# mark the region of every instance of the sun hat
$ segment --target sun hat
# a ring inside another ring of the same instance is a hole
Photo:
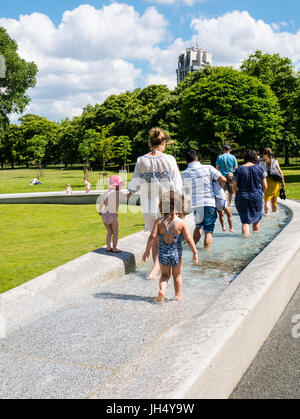
[[[119,187],[124,186],[124,183],[121,177],[117,175],[112,175],[109,180],[109,188],[112,189]]]

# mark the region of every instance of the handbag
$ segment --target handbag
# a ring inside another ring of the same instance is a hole
[[[286,193],[284,188],[281,188],[280,191],[279,195],[280,199],[285,200],[286,200]]]
[[[278,182],[282,182],[282,177],[279,171],[276,166],[276,161],[274,160],[271,165],[267,170],[268,177],[269,177],[274,180]]]
[[[226,176],[227,180],[231,181],[233,178],[234,174],[231,172],[229,170],[225,160],[224,155],[223,158],[226,170],[228,173]]]

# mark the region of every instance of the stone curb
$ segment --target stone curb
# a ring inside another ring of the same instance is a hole
[[[42,192],[30,193],[8,194],[0,194],[0,205],[3,204],[60,204],[77,205],[81,205],[96,204],[98,199],[105,191],[103,190],[95,190],[87,194],[83,191],[73,191],[72,195],[66,195],[66,192],[61,191],[59,192]],[[136,205],[136,203],[139,198],[139,194],[134,194],[129,201],[130,205]],[[127,203],[126,199],[121,199],[121,203],[123,204]],[[127,190],[122,190],[125,192]]]
[[[116,397],[144,399],[150,398],[159,399],[208,399],[228,398],[248,368],[272,330],[292,297],[299,284],[300,256],[300,205],[291,201],[287,201],[283,203],[293,214],[292,220],[285,228],[242,272],[234,281],[206,311],[191,321],[177,325],[167,332],[149,349],[149,353],[143,353],[132,362],[136,365],[130,365],[111,381],[108,386],[95,395],[94,398],[107,398],[112,388]],[[119,394],[115,391],[118,387],[122,387]],[[135,369],[136,377],[132,376]],[[124,388],[122,382],[127,383]]]

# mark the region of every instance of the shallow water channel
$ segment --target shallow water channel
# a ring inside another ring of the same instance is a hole
[[[203,240],[197,245],[199,256],[199,266],[194,266],[192,260],[192,255],[186,245],[184,246],[183,291],[186,303],[197,306],[199,310],[203,309],[223,291],[249,263],[258,254],[267,246],[286,225],[290,220],[290,215],[288,210],[283,206],[279,205],[278,213],[263,217],[261,225],[261,232],[257,233],[251,233],[250,237],[246,239],[242,236],[240,219],[234,207],[232,209],[234,222],[235,234],[222,231],[219,221],[217,219],[212,250],[206,251],[203,247]],[[135,294],[137,300],[143,300],[148,302],[152,302],[158,290],[158,281],[145,281],[151,266],[150,261],[145,264],[138,266],[135,271],[121,278],[112,281],[104,287],[109,287],[111,291],[117,288],[124,293],[122,299],[133,298]],[[169,287],[166,303],[172,301],[173,297],[173,284],[171,279]],[[135,293],[129,296],[130,290],[135,290]],[[113,294],[108,294],[107,298],[113,297]]]

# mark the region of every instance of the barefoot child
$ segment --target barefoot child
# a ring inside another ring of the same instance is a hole
[[[107,192],[105,192],[101,199],[99,207],[99,213],[102,217],[103,222],[107,230],[107,239],[106,237],[107,245],[107,252],[121,253],[121,250],[117,249],[118,237],[118,212],[120,200],[120,187],[124,185],[124,184],[120,176],[112,175],[109,181],[109,188]],[[111,241],[113,241],[113,246],[111,246]],[[103,206],[105,207],[103,212]]]
[[[225,220],[224,213],[225,212],[227,216],[229,227],[229,231],[233,233],[235,233],[234,229],[233,228],[233,219],[232,214],[227,204],[226,200],[226,196],[224,190],[218,181],[214,181],[212,182],[213,186],[213,190],[215,195],[216,205],[217,213],[218,211],[220,221],[222,228],[223,231],[227,231],[225,224]]]
[[[170,192],[163,196],[160,205],[160,211],[163,216],[160,220],[156,221],[148,241],[146,249],[143,258],[143,262],[149,257],[152,246],[158,236],[159,242],[158,254],[161,272],[159,288],[159,293],[155,303],[163,304],[169,280],[172,274],[174,280],[175,296],[175,300],[178,301],[182,299],[182,238],[184,237],[193,254],[193,260],[196,266],[198,263],[198,257],[197,250],[186,223],[182,218],[184,217],[184,200],[183,196],[174,194],[174,192]]]
[[[67,195],[72,195],[72,188],[70,184],[66,184],[66,191]]]
[[[86,178],[84,179],[85,187],[85,193],[87,194],[91,191],[92,187],[92,186],[88,179]]]

